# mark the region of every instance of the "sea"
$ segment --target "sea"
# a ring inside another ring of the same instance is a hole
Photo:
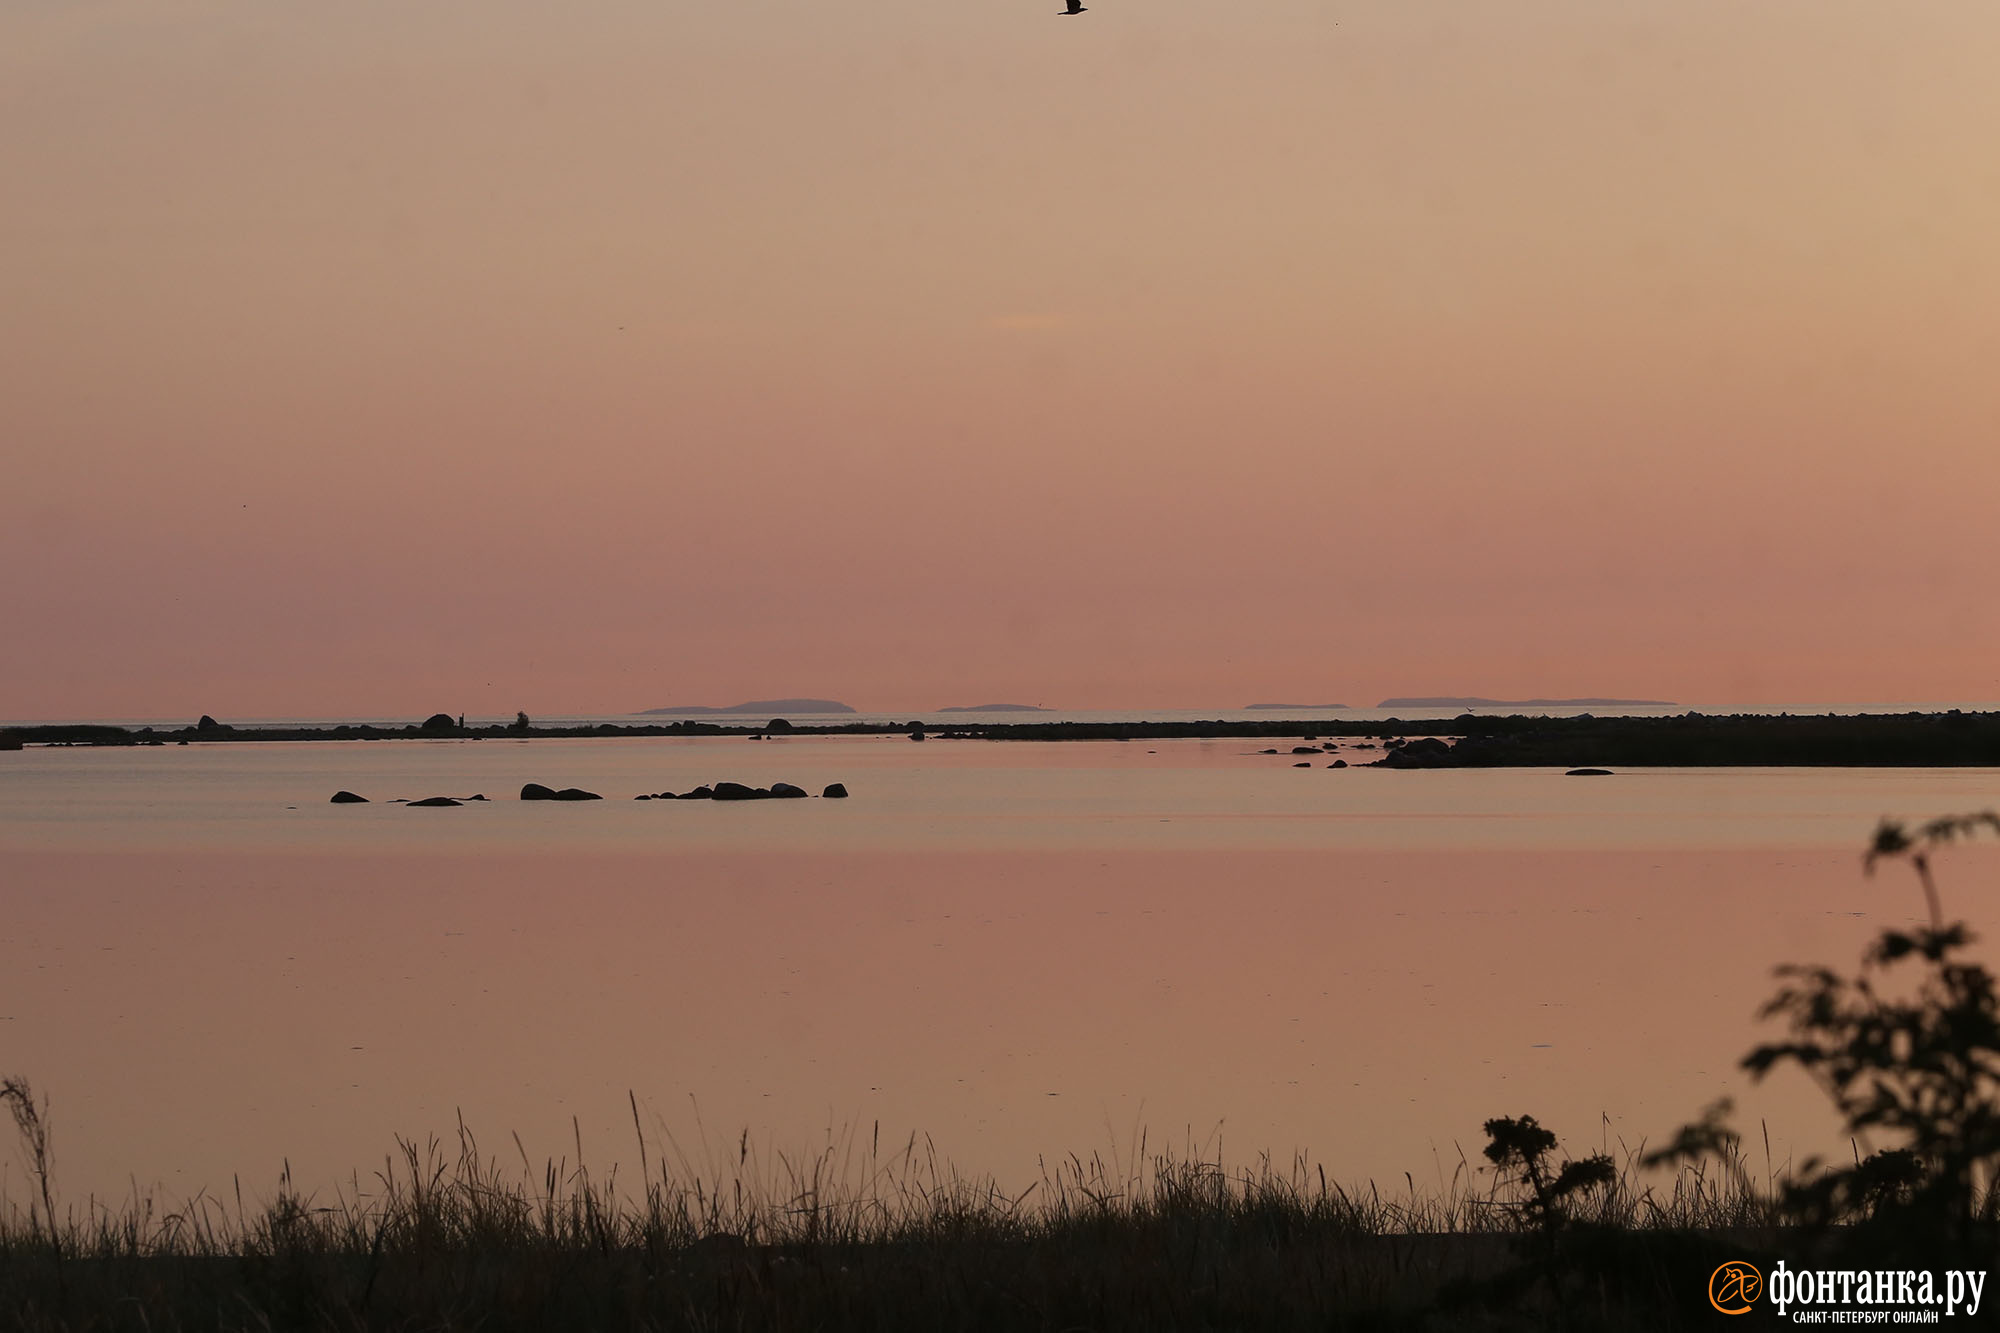
[[[510,1160],[563,1161],[636,1178],[642,1134],[655,1171],[821,1160],[845,1143],[915,1143],[956,1172],[1018,1190],[1070,1155],[1124,1164],[1168,1149],[1242,1163],[1307,1160],[1355,1186],[1436,1194],[1478,1172],[1484,1119],[1532,1113],[1573,1149],[1635,1153],[1727,1095],[1761,1166],[1851,1150],[1813,1087],[1787,1070],[1757,1084],[1739,1069],[1747,1049],[1780,1033],[1756,1014],[1783,962],[1851,964],[1874,931],[1922,919],[1923,894],[1905,867],[1862,865],[1876,822],[2000,806],[2000,771],[1980,769],[1635,769],[1588,780],[1553,770],[1385,770],[1352,739],[1301,757],[1287,743],[1220,740],[1026,743],[885,735],[224,743],[112,748],[34,746],[0,755],[0,1067],[47,1097],[58,1194],[74,1205],[275,1193],[282,1173],[308,1194],[361,1193],[399,1141],[457,1143],[461,1125]],[[1953,848],[1935,866],[1947,910],[1993,933],[1994,850]],[[850,797],[744,803],[633,799],[723,781],[847,787]],[[526,782],[600,792],[601,802],[521,803]],[[1159,711],[1054,715],[1073,720],[1181,720]],[[0,1194],[24,1200],[30,1184],[8,1154]],[[401,803],[436,795],[489,798],[439,809]],[[1271,719],[1268,709],[1184,716]]]

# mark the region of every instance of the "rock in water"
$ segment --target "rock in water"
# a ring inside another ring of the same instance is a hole
[[[1440,738],[1421,738],[1396,745],[1376,766],[1402,769],[1450,767],[1453,761],[1452,746]]]
[[[441,796],[435,796],[407,803],[410,808],[458,807],[463,803],[453,798]]]
[[[715,798],[715,790],[709,786],[703,785],[681,795],[676,799],[685,800],[703,800]]]
[[[342,804],[349,803],[368,803],[370,799],[344,789],[335,793],[330,799],[330,803]]]
[[[1566,776],[1608,776],[1613,775],[1612,771],[1599,768],[1580,768],[1567,771]]]
[[[524,785],[521,790],[519,799],[524,801],[537,800],[553,800],[558,798],[555,790],[538,783],[531,782]]]
[[[450,735],[458,728],[455,720],[448,714],[440,713],[431,716],[425,720],[420,729],[425,735]]]
[[[733,800],[753,800],[759,798],[759,791],[739,783],[729,782],[720,782],[714,785],[713,799],[720,801]],[[769,796],[767,791],[764,795]]]
[[[822,793],[822,797],[839,799],[848,797],[849,793],[843,783],[836,782],[827,786]]]
[[[791,799],[804,798],[809,795],[805,790],[793,784],[781,782],[773,783],[770,791],[773,798]]]
[[[601,795],[578,788],[566,788],[555,793],[553,799],[560,801],[589,801],[602,799]]]

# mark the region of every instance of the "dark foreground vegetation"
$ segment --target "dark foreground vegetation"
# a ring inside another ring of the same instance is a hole
[[[1480,1167],[1464,1160],[1433,1188],[1344,1188],[1303,1157],[1233,1170],[1199,1151],[1151,1154],[1142,1137],[1129,1162],[1065,1158],[1018,1195],[953,1174],[921,1139],[889,1148],[857,1131],[802,1159],[761,1160],[747,1138],[694,1164],[676,1142],[647,1137],[634,1103],[637,1179],[597,1178],[579,1162],[492,1157],[462,1125],[455,1143],[400,1144],[378,1172],[329,1195],[303,1194],[282,1178],[274,1197],[65,1204],[56,1189],[46,1104],[18,1077],[0,1085],[17,1130],[28,1189],[0,1209],[0,1316],[22,1330],[1020,1330],[1662,1329],[1717,1326],[1716,1276],[1791,1268],[1961,1270],[1987,1277],[2000,1251],[2000,1000],[1964,923],[1946,923],[1930,862],[1938,846],[2000,825],[1993,813],[1879,830],[1868,859],[1908,861],[1924,893],[1925,924],[1882,932],[1852,974],[1821,966],[1784,968],[1765,1013],[1787,1029],[1741,1062],[1755,1076],[1793,1066],[1820,1082],[1855,1138],[1850,1161],[1752,1164],[1720,1103],[1661,1146],[1572,1155],[1530,1115],[1487,1120]],[[1747,1299],[1749,1325],[1777,1322],[1755,1288],[1735,1280],[1728,1299]]]
[[[0,733],[0,747],[33,744],[120,746],[273,741],[817,735],[889,735],[989,741],[1123,741],[1197,738],[1402,740],[1428,738],[1384,756],[1382,766],[1399,768],[1641,766],[2000,766],[2000,714],[1952,711],[1943,713],[1710,716],[1692,712],[1668,717],[1563,717],[1462,715],[1453,719],[1360,721],[1290,720],[1095,723],[1050,721],[940,727],[919,723],[792,723],[780,717],[752,725],[688,720],[645,724],[537,725],[521,714],[514,723],[466,726],[444,713],[407,726],[236,727],[204,717],[194,726],[170,729],[85,725],[30,726]]]
[[[843,1176],[843,1145],[760,1184],[735,1173],[704,1181],[664,1170],[633,1191],[562,1162],[533,1174],[483,1158],[469,1134],[453,1145],[404,1145],[374,1178],[330,1199],[283,1189],[264,1207],[205,1198],[171,1209],[143,1203],[72,1219],[51,1234],[36,1214],[17,1211],[0,1238],[0,1309],[21,1329],[764,1329],[768,1330],[1534,1328],[1564,1316],[1586,1291],[1589,1322],[1662,1329],[1705,1308],[1704,1277],[1724,1260],[1771,1251],[1773,1208],[1746,1174],[1686,1172],[1662,1194],[1621,1178],[1591,1192],[1559,1231],[1538,1232],[1513,1184],[1463,1171],[1436,1196],[1343,1191],[1303,1161],[1230,1173],[1211,1160],[1160,1158],[1128,1178],[1098,1161],[1056,1163],[1025,1197],[941,1173],[919,1145]]]

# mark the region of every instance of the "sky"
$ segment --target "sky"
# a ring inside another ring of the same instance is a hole
[[[2000,700],[2000,374],[1999,9],[1987,0],[1097,0],[1072,19],[1052,0],[728,0],[423,0],[0,0],[0,718],[561,714],[810,694],[882,711],[1005,701],[1074,708],[1216,707],[1425,694],[1610,695],[1725,704]]]

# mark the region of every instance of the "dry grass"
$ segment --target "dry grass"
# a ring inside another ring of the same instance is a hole
[[[1773,1184],[1736,1159],[1711,1159],[1653,1179],[1627,1150],[1615,1182],[1592,1195],[1561,1236],[1527,1236],[1520,1197],[1462,1158],[1434,1190],[1343,1187],[1305,1156],[1231,1166],[1196,1146],[1156,1153],[1142,1137],[1129,1153],[1050,1161],[1026,1192],[956,1173],[918,1136],[885,1149],[872,1130],[837,1133],[814,1155],[762,1157],[746,1135],[724,1147],[649,1140],[634,1109],[641,1167],[638,1180],[594,1176],[579,1156],[531,1165],[516,1139],[509,1154],[489,1154],[462,1124],[456,1141],[400,1142],[378,1171],[328,1195],[300,1193],[286,1177],[266,1203],[201,1195],[173,1206],[151,1197],[57,1211],[52,1195],[0,1206],[0,1306],[15,1327],[34,1330],[445,1329],[1260,1329],[1530,1327],[1577,1317],[1590,1326],[1671,1327],[1696,1314],[1705,1267],[1771,1236]],[[13,1105],[37,1109],[24,1084]]]

